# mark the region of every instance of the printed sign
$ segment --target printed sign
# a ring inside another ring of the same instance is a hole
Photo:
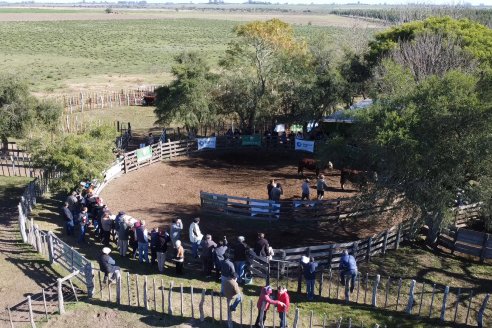
[[[242,145],[245,146],[261,146],[261,136],[259,135],[245,135],[243,136],[242,137]]]
[[[137,163],[148,160],[152,158],[152,147],[150,146],[146,146],[148,147],[141,148],[136,150]]]
[[[308,141],[300,139],[296,139],[295,142],[295,150],[298,150],[310,152],[314,153],[314,141]]]
[[[216,148],[216,137],[211,137],[207,138],[197,138],[198,150],[205,148]]]

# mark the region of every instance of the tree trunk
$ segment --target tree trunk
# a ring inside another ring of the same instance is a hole
[[[428,228],[427,242],[432,245],[436,245],[437,241],[442,225],[444,217],[443,213],[441,211],[437,211],[437,212],[432,213],[427,216],[425,221],[429,229]]]
[[[8,150],[8,138],[4,136],[1,137],[2,148],[0,152],[1,153],[5,155],[7,154]]]

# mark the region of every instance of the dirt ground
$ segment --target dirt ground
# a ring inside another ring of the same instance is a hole
[[[302,180],[297,174],[296,162],[303,155],[283,153],[266,153],[262,151],[251,150],[247,151],[223,153],[213,152],[202,153],[191,157],[155,164],[130,173],[111,182],[100,195],[114,213],[123,210],[133,217],[146,220],[148,227],[166,227],[173,218],[179,217],[183,219],[186,229],[194,216],[200,216],[200,191],[261,199],[267,199],[266,185],[272,177],[282,184],[284,191],[284,199],[300,198]],[[374,223],[375,218],[360,218],[353,220],[314,222],[289,222],[283,221],[273,222],[254,221],[221,217],[202,216],[201,229],[203,233],[211,233],[216,240],[225,235],[231,240],[239,235],[243,235],[252,243],[258,231],[264,231],[273,247],[291,247],[323,244],[329,242],[344,242],[366,237],[383,230],[395,223],[379,220]],[[339,186],[339,171],[324,172],[330,189],[325,195],[325,199],[347,198],[353,196],[357,191],[353,189],[342,191]],[[311,197],[317,193],[314,187],[315,181],[311,180]],[[307,175],[314,179],[314,172],[307,171]]]

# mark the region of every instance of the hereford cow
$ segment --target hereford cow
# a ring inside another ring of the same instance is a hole
[[[377,181],[377,173],[372,171],[363,171],[348,169],[341,169],[340,180],[341,189],[344,190],[344,186],[346,183],[348,181],[359,186],[361,190],[369,181],[373,181],[373,182]]]
[[[304,176],[303,172],[305,168],[316,172],[316,176],[319,176],[320,171],[325,169],[327,168],[331,170],[332,168],[333,170],[333,164],[329,161],[326,165],[322,165],[321,162],[315,159],[304,158],[304,159],[299,160],[298,167],[298,174],[300,174]]]

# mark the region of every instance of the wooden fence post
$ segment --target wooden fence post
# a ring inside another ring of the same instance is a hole
[[[374,283],[373,290],[372,301],[372,305],[375,309],[377,306],[377,294],[378,288],[380,281],[380,275],[378,274]]]
[[[490,294],[486,294],[486,295],[481,306],[477,315],[477,323],[479,328],[483,328],[484,327],[483,322],[483,316],[490,296]]]
[[[320,277],[319,288],[318,294],[321,298],[322,294],[323,283],[324,277],[324,273],[322,270]],[[287,278],[288,280],[288,277]]]
[[[466,316],[465,325],[468,325],[468,321],[471,307],[473,296],[473,290],[470,290],[470,293],[468,303],[468,307]]]
[[[47,307],[46,298],[45,291],[46,290],[42,289],[43,302],[45,314],[45,318],[47,322],[48,320],[48,314]]]
[[[121,276],[119,273],[116,278],[116,300],[118,305],[121,305]]]
[[[404,311],[408,314],[411,314],[414,302],[414,297],[415,297],[414,293],[416,282],[415,280],[411,280],[411,283],[409,293],[409,298],[407,304],[406,310]]]
[[[127,272],[127,293],[128,301],[128,305],[131,306],[131,301],[130,284],[130,274],[131,273]]]
[[[456,323],[458,308],[460,299],[461,289],[462,288],[458,288],[458,292],[456,298],[455,307],[455,311],[454,316],[453,323]]]
[[[401,224],[399,224],[398,227],[397,232],[395,245],[395,249],[399,249],[399,247],[401,236]]]
[[[384,308],[388,307],[387,306],[388,296],[390,288],[391,282],[391,278],[389,275],[386,286],[385,299]]]
[[[13,319],[12,321],[12,316],[11,312],[10,307],[7,307],[7,310],[9,318],[11,328],[14,328]]]
[[[485,259],[486,255],[488,241],[489,239],[489,235],[488,233],[484,233],[483,241],[482,244],[482,248],[480,254],[480,262],[483,263]]]
[[[58,300],[59,314],[63,314],[65,313],[63,295],[62,284],[62,280],[63,279],[59,278],[57,280],[57,286]]]
[[[299,314],[299,310],[297,306],[296,305],[295,315],[293,323],[293,328],[298,328]]]
[[[191,305],[191,317],[193,320],[195,316],[194,313],[194,293],[193,286],[190,286]]]
[[[180,287],[180,313],[182,317],[183,315],[183,285],[181,282]]]
[[[48,233],[48,250],[49,260],[50,264],[54,264],[55,260],[54,251],[53,240],[52,233],[50,230]]]
[[[388,234],[388,229],[387,229],[384,234],[383,247],[383,249],[382,252],[384,256],[386,253],[387,248]]]
[[[369,237],[368,240],[368,242],[366,256],[366,262],[370,262],[371,251],[372,245],[372,237]]]
[[[397,295],[396,307],[395,309],[397,312],[399,304],[400,294],[402,283],[402,278],[399,278],[398,290]]]
[[[201,322],[203,322],[205,318],[204,313],[203,305],[204,305],[206,289],[202,289],[201,298],[199,305],[200,321]]]
[[[433,288],[432,292],[431,301],[429,312],[429,318],[431,318],[432,314],[434,300],[435,294],[436,284],[433,284]]]
[[[147,274],[144,278],[144,285],[143,296],[144,306],[146,310],[149,310],[148,301],[148,287]]]
[[[87,290],[87,296],[88,298],[92,298],[93,296],[94,285],[93,278],[93,269],[91,261],[84,266],[84,270],[85,282]],[[51,239],[51,234],[50,236],[50,241]],[[51,245],[53,245],[52,242]]]
[[[447,298],[449,293],[449,286],[446,286],[444,292],[442,305],[440,317],[440,321],[443,322],[444,322],[445,318],[445,314],[447,302]]]
[[[34,318],[32,307],[32,306],[31,295],[27,296],[28,307],[29,311],[29,317],[31,325],[32,328],[34,328],[36,327],[35,323]]]
[[[169,285],[168,302],[168,314],[172,316],[173,315],[172,302],[172,291],[174,283],[172,280]]]
[[[423,281],[422,286],[420,301],[418,313],[418,317],[419,316],[421,315],[421,311],[423,302],[423,299],[425,291],[425,281],[424,283]]]

